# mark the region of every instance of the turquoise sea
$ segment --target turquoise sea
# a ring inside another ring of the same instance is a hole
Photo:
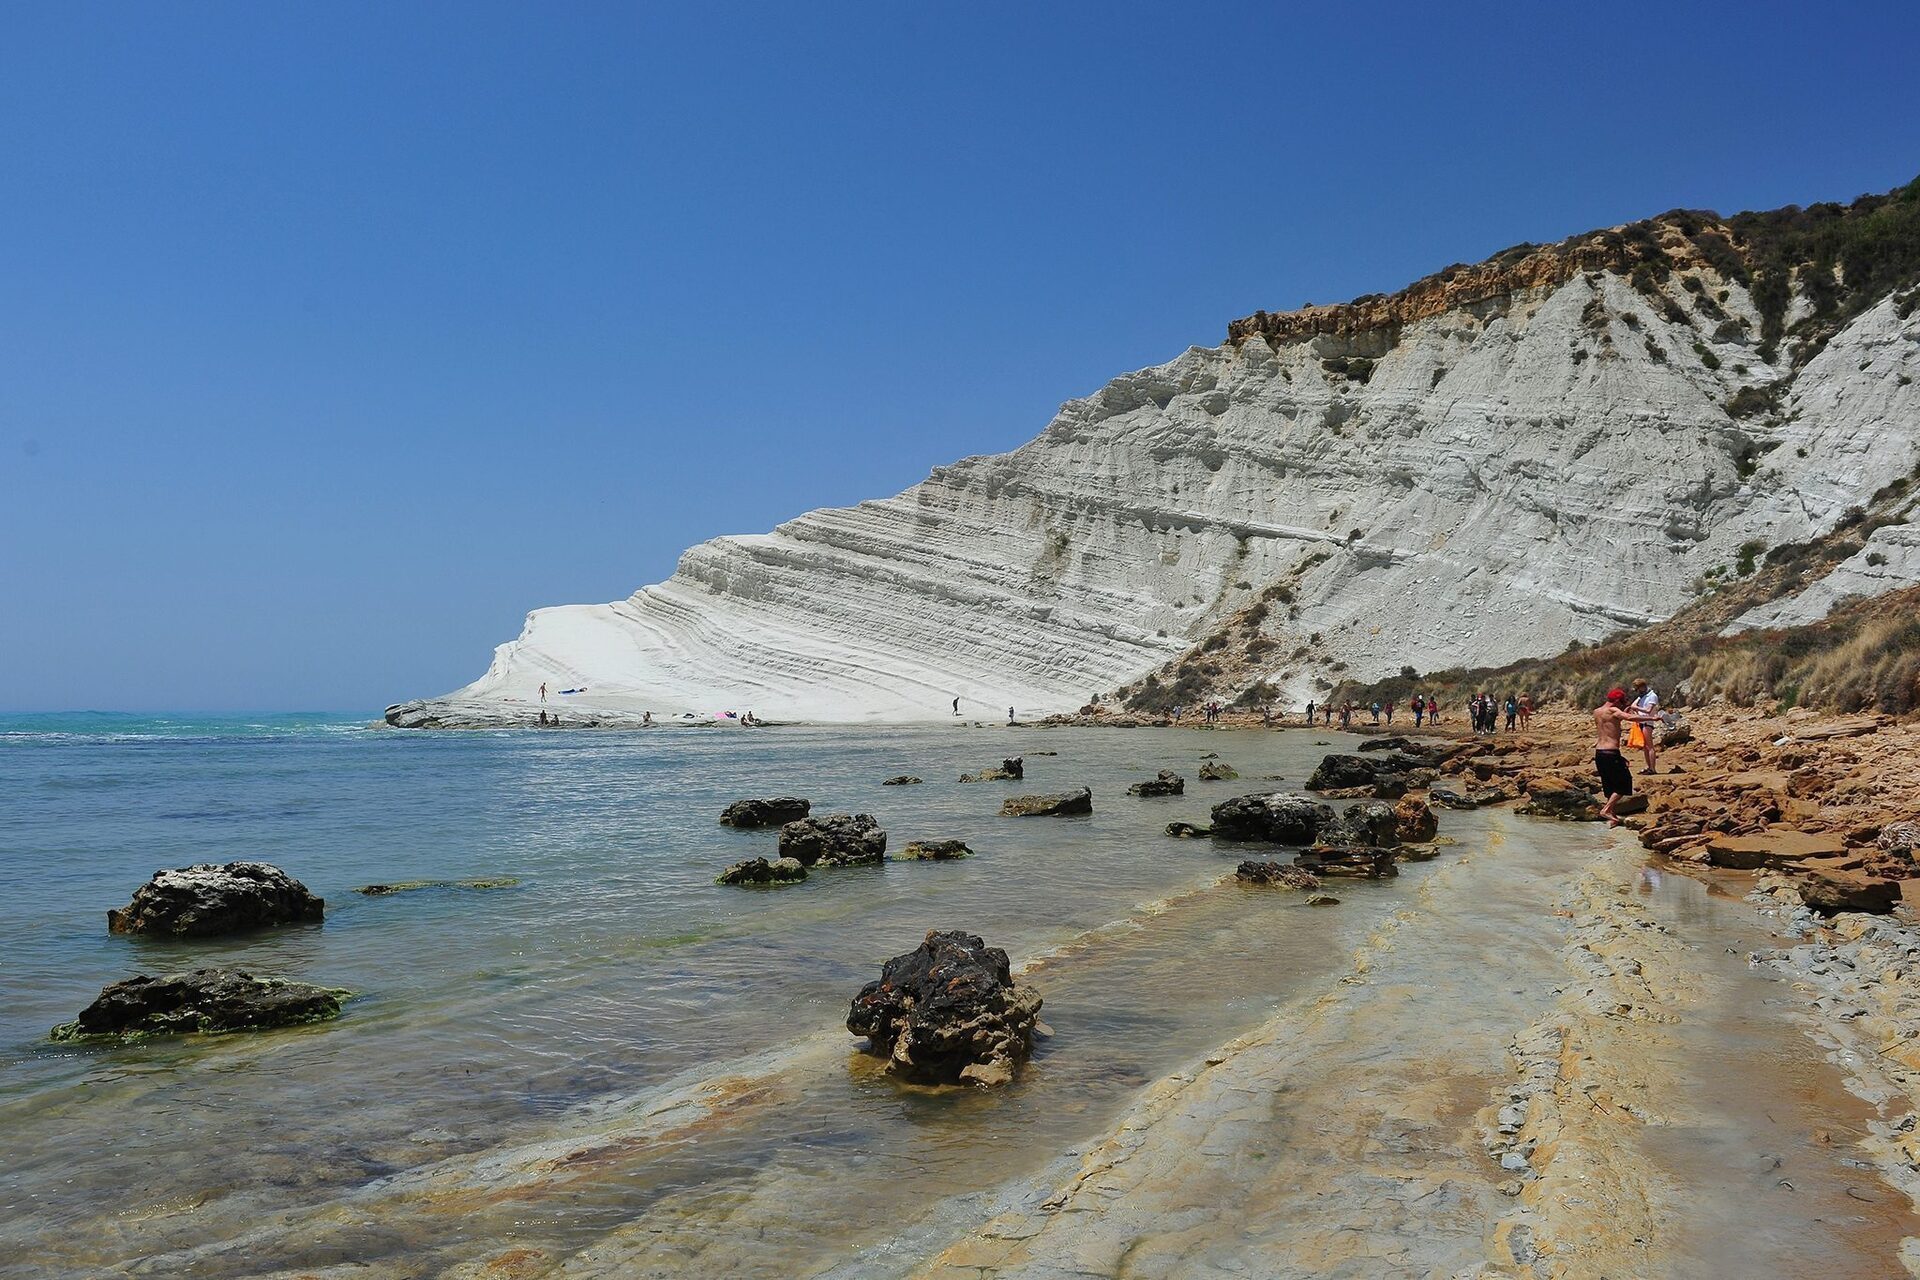
[[[1341,912],[1313,912],[1288,896],[1207,890],[1234,866],[1234,851],[1161,835],[1169,819],[1205,820],[1211,801],[1310,771],[1321,734],[980,728],[406,732],[352,716],[86,716],[0,717],[0,938],[0,1275],[261,1275],[346,1264],[358,1274],[433,1275],[515,1242],[562,1259],[639,1220],[678,1240],[689,1273],[752,1271],[720,1207],[777,1194],[797,1215],[755,1228],[776,1275],[842,1266],[850,1248],[900,1235],[901,1214],[926,1225],[1100,1131],[1153,1080],[1244,1029],[1333,964],[1405,888],[1354,885]],[[843,1029],[847,1001],[886,958],[949,926],[978,931],[1030,969],[1054,1031],[1018,1088],[993,1095],[902,1087],[880,1073]],[[358,992],[337,1023],[264,1035],[80,1048],[45,1040],[111,980],[206,964],[310,980]],[[108,936],[104,916],[159,867],[239,858],[277,863],[328,900],[325,923],[189,945]],[[791,793],[812,797],[816,812],[874,812],[896,847],[915,837],[961,837],[978,851],[970,861],[839,870],[776,891],[720,888],[712,877],[730,861],[772,851],[774,834],[720,828],[716,814],[735,797]],[[1092,818],[1015,820],[996,816],[1007,793],[1093,786]],[[378,898],[352,892],[367,882],[512,878],[507,889],[429,888]],[[1190,778],[1185,799],[1131,799],[1124,785],[1169,766]],[[557,1179],[542,1162],[555,1142],[609,1148],[604,1161]],[[1027,782],[960,785],[959,773],[1025,754]],[[440,1195],[445,1182],[527,1186],[524,1199]],[[1245,784],[1192,781],[1209,750],[1240,768]],[[903,771],[927,779],[920,787],[880,786]]]

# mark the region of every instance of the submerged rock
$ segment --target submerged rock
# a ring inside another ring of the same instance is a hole
[[[1236,870],[1236,878],[1243,882],[1299,890],[1318,890],[1321,884],[1319,878],[1305,868],[1275,862],[1243,861]]]
[[[58,1041],[110,1036],[121,1037],[250,1031],[322,1021],[336,1017],[349,992],[272,978],[257,978],[241,970],[202,969],[155,978],[144,975],[109,985],[75,1020],[52,1029],[51,1038]]]
[[[1068,816],[1092,813],[1090,788],[1082,787],[1078,791],[1013,797],[1003,802],[1000,812],[1002,816]]]
[[[1321,876],[1374,879],[1398,876],[1394,850],[1387,848],[1315,848],[1296,859],[1297,864]]]
[[[1128,789],[1129,794],[1144,797],[1158,797],[1184,794],[1184,777],[1170,770],[1161,770],[1155,778],[1133,784]]]
[[[960,782],[969,783],[1004,780],[1022,780],[1024,775],[1023,757],[1005,758],[1000,768],[982,770],[975,773],[967,773],[958,778]]]
[[[953,860],[971,856],[973,852],[964,842],[956,839],[914,840],[893,856],[894,860]]]
[[[818,866],[826,867],[872,864],[882,861],[886,847],[886,834],[871,814],[835,814],[817,818],[806,818],[785,824],[779,832],[778,851],[782,857],[796,860],[807,867]]]
[[[109,932],[184,937],[209,937],[292,923],[321,921],[324,914],[324,901],[277,867],[258,862],[238,861],[222,865],[202,864],[155,872],[151,880],[136,891],[127,907],[108,911]]]
[[[770,861],[762,856],[729,865],[717,878],[716,883],[723,885],[781,885],[804,881],[807,876],[806,866],[792,857],[783,857]]]
[[[914,775],[898,775],[884,780],[882,785],[889,786],[914,785],[922,783],[922,779]]]
[[[1179,821],[1169,822],[1165,830],[1165,834],[1170,837],[1179,838],[1204,838],[1212,835],[1212,828]]]
[[[1201,766],[1198,772],[1199,780],[1206,781],[1235,780],[1240,776],[1232,766],[1219,761],[1209,761]]]
[[[980,937],[959,931],[932,931],[918,948],[886,961],[880,979],[866,985],[852,1001],[846,1024],[851,1033],[866,1037],[873,1052],[888,1057],[888,1072],[921,1082],[999,1084],[1011,1080],[1014,1066],[1028,1057],[1042,998],[1033,988],[1014,983],[1005,951],[988,947]]]
[[[1307,798],[1277,793],[1267,793],[1237,797],[1216,805],[1212,809],[1212,833],[1216,838],[1234,841],[1264,841],[1292,845],[1310,845],[1319,840],[1322,830],[1335,823],[1333,811],[1328,805]]]
[[[745,829],[781,826],[807,817],[811,807],[810,800],[797,797],[774,797],[768,798],[738,800],[727,807],[719,818],[721,824]]]
[[[1447,787],[1432,787],[1427,794],[1427,798],[1430,803],[1457,810],[1471,810],[1478,807],[1478,801]]]
[[[351,892],[371,897],[386,896],[400,893],[439,888],[451,888],[480,891],[516,887],[521,883],[516,877],[494,877],[462,880],[420,880],[370,884],[357,887]]]

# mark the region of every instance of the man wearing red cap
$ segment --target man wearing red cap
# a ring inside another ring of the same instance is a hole
[[[1642,724],[1657,723],[1660,717],[1627,710],[1627,694],[1616,686],[1607,693],[1605,702],[1593,712],[1596,728],[1595,763],[1605,800],[1600,812],[1610,826],[1619,826],[1620,820],[1613,812],[1618,799],[1633,794],[1633,782],[1630,770],[1620,749],[1622,726],[1626,724]]]

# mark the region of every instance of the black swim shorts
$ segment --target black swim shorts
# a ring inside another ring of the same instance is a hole
[[[1629,796],[1633,794],[1633,781],[1628,765],[1619,750],[1603,750],[1596,752],[1594,759],[1604,794],[1610,796]]]

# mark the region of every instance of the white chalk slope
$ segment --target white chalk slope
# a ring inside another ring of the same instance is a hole
[[[964,459],[896,497],[807,514],[766,534],[720,538],[687,551],[672,578],[616,603],[538,609],[477,682],[426,707],[480,721],[525,715],[543,681],[580,709],[671,714],[739,709],[776,719],[902,721],[946,718],[956,695],[970,717],[1071,709],[1159,665],[1277,580],[1299,570],[1292,613],[1278,606],[1264,628],[1278,641],[1269,677],[1300,701],[1331,679],[1537,656],[1673,614],[1712,572],[1734,571],[1743,544],[1773,545],[1818,534],[1920,459],[1920,313],[1903,320],[1887,300],[1851,322],[1797,377],[1782,413],[1738,421],[1724,407],[1736,391],[1785,376],[1755,351],[1756,313],[1743,288],[1702,268],[1691,272],[1744,328],[1705,314],[1677,274],[1664,286],[1684,325],[1615,274],[1600,273],[1410,323],[1390,348],[1382,334],[1199,348],[1065,405],[1040,437],[1010,454]],[[1365,384],[1324,369],[1324,358],[1374,357]],[[1904,586],[1920,569],[1905,551],[1893,581]]]

